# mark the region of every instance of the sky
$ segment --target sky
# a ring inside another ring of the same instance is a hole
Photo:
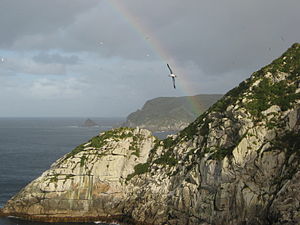
[[[136,0],[0,0],[0,117],[124,117],[141,107],[149,99],[165,96],[184,96],[200,94],[224,94],[259,69],[281,55],[289,47],[296,42],[300,42],[300,0],[184,0],[164,0],[160,1]],[[167,66],[168,62],[177,76],[176,82],[177,88],[173,89]]]

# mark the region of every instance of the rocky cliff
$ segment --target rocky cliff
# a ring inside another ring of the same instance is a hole
[[[139,127],[148,129],[152,131],[178,131],[183,129],[186,127],[213,104],[222,97],[222,95],[216,94],[204,94],[200,95],[179,97],[161,97],[150,100],[145,103],[142,109],[132,113],[128,116],[126,121],[122,126],[133,127]]]
[[[22,191],[12,198],[5,206],[3,212],[32,220],[51,221],[87,221],[103,219],[107,220],[118,219],[124,207],[123,200],[125,196],[125,184],[127,176],[134,172],[134,166],[140,163],[145,163],[156,139],[147,130],[127,128],[118,128],[98,135],[87,142],[77,147],[71,152],[55,162],[50,169],[45,172],[38,178],[25,187]]]
[[[146,130],[134,129],[119,129],[105,133],[96,138],[100,142],[92,140],[60,159],[45,173],[26,187],[6,204],[3,210],[4,215],[18,215],[26,218],[52,221],[59,220],[83,220],[100,218],[105,219],[116,218],[120,220],[130,218],[135,223],[143,224],[210,225],[259,225],[300,224],[300,74],[300,44],[294,44],[289,50],[269,65],[254,73],[251,77],[229,92],[208,110],[181,132],[162,141],[155,140]]]

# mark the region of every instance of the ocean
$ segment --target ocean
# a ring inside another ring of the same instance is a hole
[[[126,119],[122,118],[90,118],[100,126],[92,127],[83,127],[85,118],[0,118],[0,207],[3,207],[7,200],[17,193],[30,182],[42,174],[45,170],[49,169],[52,163],[65,154],[71,151],[77,146],[87,141],[92,137],[103,131],[119,126]],[[0,218],[0,225],[86,225],[95,223],[46,223],[25,221],[12,218]],[[159,132],[153,134],[161,139],[175,132]]]
[[[31,181],[39,176],[44,171],[50,168],[51,164],[64,155],[76,147],[76,146],[85,142],[102,131],[110,129],[121,124],[125,120],[122,118],[90,118],[100,126],[90,127],[82,127],[86,118],[0,118],[0,207],[4,206],[5,202],[18,192]],[[0,218],[0,225],[49,225],[49,223],[34,222],[24,221],[12,218]],[[88,224],[89,223],[50,223],[62,225],[72,224],[70,225]]]

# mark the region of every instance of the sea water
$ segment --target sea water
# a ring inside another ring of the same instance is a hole
[[[42,172],[50,168],[51,164],[64,155],[72,150],[77,146],[85,142],[102,131],[107,130],[119,125],[123,122],[123,118],[92,118],[100,126],[90,127],[82,127],[86,118],[0,118],[0,207],[3,207],[6,201],[18,192],[31,181],[41,175]],[[45,225],[50,223],[33,222],[25,221],[12,218],[0,218],[0,225]],[[85,223],[51,223],[51,225],[56,224],[66,224],[77,225]]]
[[[3,207],[6,202],[30,182],[42,174],[46,170],[59,158],[71,151],[77,146],[87,141],[101,132],[116,127],[120,126],[125,119],[121,118],[91,118],[100,126],[88,127],[83,126],[85,118],[0,118],[0,207]],[[0,225],[49,225],[50,223],[33,222],[25,221],[12,218],[0,218]],[[175,132],[158,132],[153,134],[161,139]],[[53,225],[66,225],[93,224],[95,223],[51,223]]]

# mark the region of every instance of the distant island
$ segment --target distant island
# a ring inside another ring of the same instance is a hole
[[[98,126],[98,124],[97,123],[90,119],[86,119],[83,125],[83,127],[91,127]]]
[[[148,129],[152,131],[176,131],[184,129],[186,127],[213,104],[223,96],[220,94],[200,94],[195,96],[173,97],[161,97],[150,100],[145,103],[141,110],[140,109],[132,113],[128,116],[126,121],[122,126],[131,127],[137,127],[144,128]]]

